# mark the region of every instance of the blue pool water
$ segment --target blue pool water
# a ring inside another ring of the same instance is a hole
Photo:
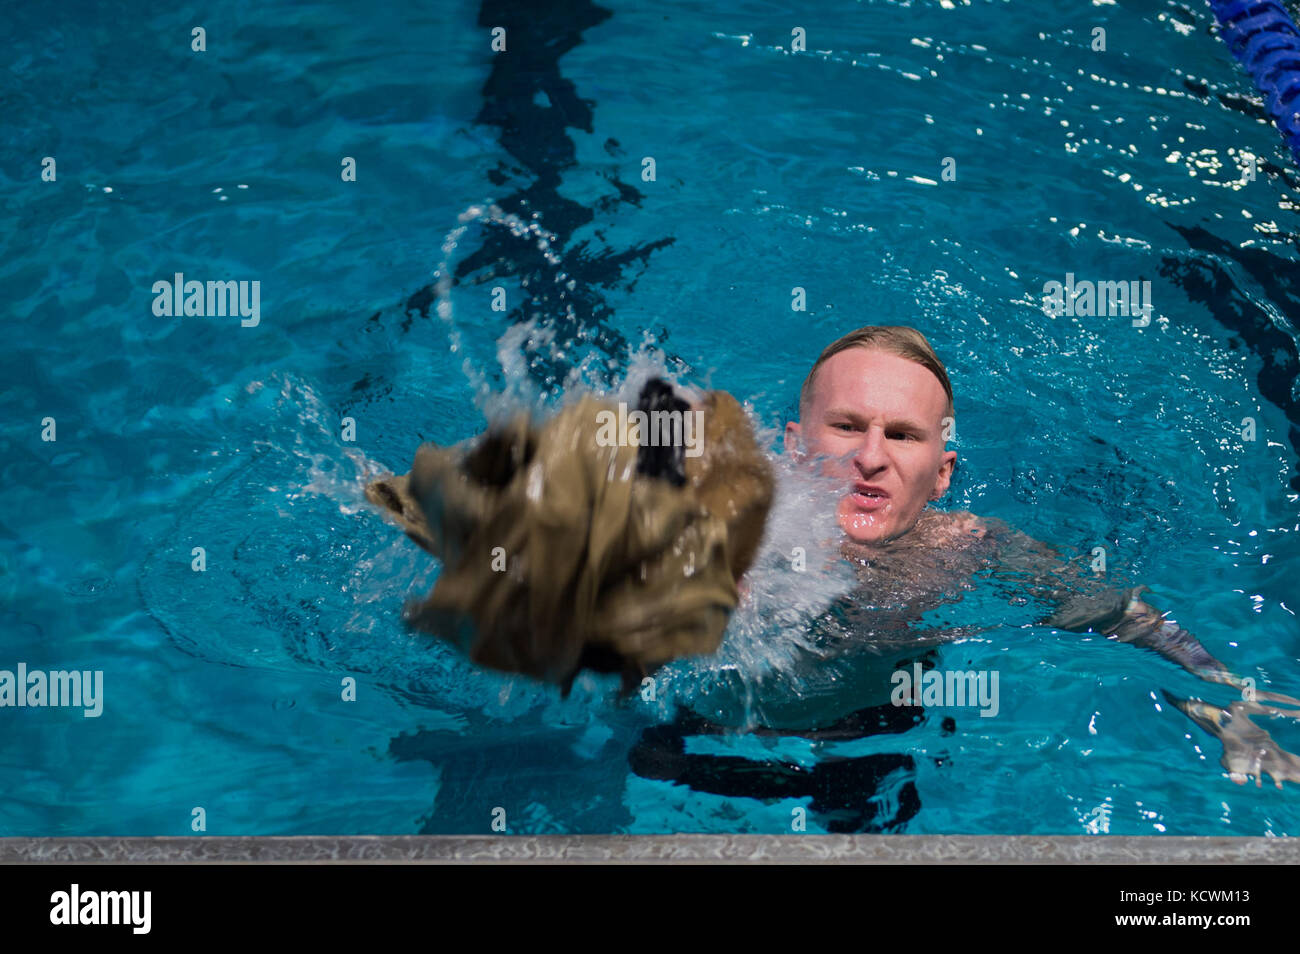
[[[806,2],[794,14],[760,3],[483,5],[232,3],[148,12],[130,3],[11,9],[2,198],[8,338],[0,357],[0,667],[103,670],[103,711],[0,708],[0,833],[8,835],[187,835],[202,807],[208,834],[488,833],[497,807],[514,833],[784,832],[816,795],[721,795],[632,772],[630,755],[664,734],[680,702],[719,720],[731,704],[792,719],[858,709],[861,686],[782,678],[781,639],[670,667],[660,699],[615,703],[611,682],[583,677],[572,694],[480,670],[401,626],[402,597],[428,591],[437,568],[364,502],[363,484],[382,470],[405,471],[419,441],[456,442],[483,428],[486,389],[552,406],[579,385],[617,386],[636,359],[751,401],[758,421],[776,434],[821,346],[860,324],[915,324],[946,360],[956,393],[960,468],[946,506],[974,510],[1081,553],[1104,546],[1117,576],[1151,585],[1156,601],[1236,671],[1275,691],[1300,694],[1298,462],[1296,172],[1248,83],[1213,34],[1208,7],[1176,3]],[[1234,697],[1149,652],[1035,626],[1014,608],[978,591],[935,624],[981,624],[979,635],[937,649],[942,666],[1001,672],[999,716],[931,709],[909,730],[842,740],[701,733],[683,741],[688,754],[790,766],[871,765],[874,829],[924,833],[1296,834],[1300,829],[1298,786],[1234,786],[1219,765],[1219,744],[1166,703],[1162,691],[1226,703]],[[195,279],[260,281],[260,319],[155,316],[153,284],[179,273]],[[1041,288],[1065,277],[1152,282],[1153,320],[1045,314]],[[1283,748],[1300,752],[1300,725],[1267,725]],[[508,52],[492,59],[489,30],[507,26]],[[831,830],[831,812],[812,811],[807,831]],[[792,28],[807,30],[807,52],[790,53]],[[508,288],[508,312],[490,307],[496,285]],[[807,311],[791,311],[792,287],[806,289]],[[206,29],[206,51],[191,50],[192,27]]]

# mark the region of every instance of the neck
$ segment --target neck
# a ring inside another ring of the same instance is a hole
[[[927,507],[907,529],[891,537],[879,540],[867,541],[859,541],[846,537],[843,542],[842,548],[859,556],[882,555],[929,544],[928,531],[935,518],[936,514]]]

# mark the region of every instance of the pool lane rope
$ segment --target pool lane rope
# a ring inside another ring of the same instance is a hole
[[[1287,11],[1278,0],[1208,0],[1221,27],[1220,35],[1233,55],[1251,75],[1257,88],[1266,97],[1266,108],[1289,146],[1296,163],[1300,163],[1300,31]]]

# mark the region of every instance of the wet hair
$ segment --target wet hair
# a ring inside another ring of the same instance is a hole
[[[948,400],[948,416],[954,416],[953,391],[945,367],[924,335],[914,328],[907,326],[865,326],[843,336],[823,349],[802,385],[799,403],[799,412],[802,419],[811,401],[816,375],[823,364],[833,356],[852,347],[881,350],[897,355],[920,365],[933,373],[943,387]]]

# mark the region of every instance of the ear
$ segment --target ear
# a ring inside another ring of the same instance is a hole
[[[798,422],[791,421],[787,423],[784,436],[784,450],[787,455],[797,459],[803,457],[801,429]]]
[[[930,499],[935,500],[941,499],[948,489],[955,466],[957,455],[955,451],[947,451],[942,455],[940,465],[933,492]]]

